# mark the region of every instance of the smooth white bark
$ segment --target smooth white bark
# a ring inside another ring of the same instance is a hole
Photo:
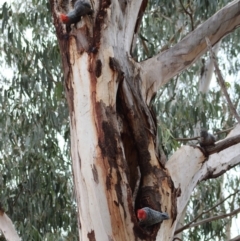
[[[71,151],[72,157],[76,200],[78,204],[78,211],[80,223],[79,235],[82,240],[92,240],[93,236],[97,240],[126,240],[134,238],[132,230],[133,226],[128,208],[128,199],[129,191],[125,184],[127,183],[126,174],[119,166],[119,171],[121,174],[121,191],[124,195],[122,198],[123,202],[121,206],[115,186],[118,184],[117,171],[113,167],[109,165],[109,161],[103,154],[99,144],[100,140],[104,136],[100,119],[107,119],[104,107],[108,107],[115,108],[117,86],[116,77],[112,77],[112,71],[109,66],[109,58],[113,56],[113,48],[105,45],[104,51],[99,53],[98,58],[102,63],[102,74],[96,79],[91,77],[91,72],[89,69],[90,58],[88,54],[84,53],[79,57],[75,40],[73,37],[70,50],[70,59],[72,66],[72,81],[71,83],[73,91],[73,108],[74,112],[70,113],[71,117],[71,123],[70,127],[71,133]],[[103,109],[97,109],[99,105],[102,105]],[[107,179],[111,182],[107,186]],[[116,163],[118,163],[118,157],[116,157]]]
[[[18,235],[10,218],[4,212],[0,211],[0,229],[2,232],[7,241],[21,241],[21,240]]]
[[[73,42],[72,46],[71,61],[72,59],[73,81],[72,83],[74,99],[73,106],[74,104],[74,113],[69,113],[72,115],[71,122],[71,144],[75,189],[75,193],[78,205],[78,210],[81,226],[80,236],[82,240],[87,240],[89,234],[94,230],[96,236],[102,237],[104,240],[108,240],[108,233],[111,233],[111,227],[109,227],[110,220],[107,201],[105,196],[104,185],[101,181],[98,185],[94,180],[92,170],[95,158],[98,156],[98,152],[97,135],[93,113],[91,89],[90,74],[88,70],[88,54],[84,53],[79,59],[74,48],[75,44]],[[100,171],[96,165],[98,172]],[[104,217],[100,214],[105,214]],[[100,206],[102,210],[99,210]]]

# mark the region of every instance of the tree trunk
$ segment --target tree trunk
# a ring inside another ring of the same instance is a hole
[[[91,1],[94,12],[93,16],[84,16],[77,25],[66,26],[61,23],[58,16],[59,12],[68,12],[71,6],[67,5],[63,7],[60,3],[51,2],[52,10],[63,63],[65,89],[69,107],[71,136],[71,150],[76,200],[78,205],[79,229],[80,240],[117,240],[172,240],[177,220],[177,196],[181,196],[180,187],[178,181],[173,182],[169,174],[172,162],[165,168],[165,158],[159,150],[157,139],[156,121],[149,104],[157,89],[167,79],[162,76],[163,82],[159,82],[152,88],[153,79],[149,73],[150,83],[146,79],[147,62],[141,65],[133,61],[129,56],[138,16],[147,1],[134,1],[101,0],[97,1]],[[171,219],[145,229],[139,225],[136,215],[136,210],[146,206],[168,213]],[[190,150],[195,156],[195,160],[191,166],[193,169],[191,174],[199,171],[205,158],[199,149]],[[185,67],[191,64],[207,48],[201,44],[201,49],[186,63]],[[180,198],[187,198],[194,187],[193,184],[188,190],[187,195]],[[179,198],[178,203],[185,207],[187,199],[182,204]],[[173,76],[164,72],[168,78]],[[218,41],[213,33],[214,42]],[[179,67],[177,71],[181,71],[184,67]],[[197,164],[200,159],[201,165]],[[186,189],[188,184],[184,184]]]

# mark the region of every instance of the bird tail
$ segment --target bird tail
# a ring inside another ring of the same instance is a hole
[[[69,21],[70,20],[68,16],[64,14],[60,14],[60,18],[63,23],[67,24]]]

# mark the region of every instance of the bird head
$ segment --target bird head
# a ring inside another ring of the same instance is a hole
[[[208,134],[208,131],[205,129],[201,129],[200,136],[204,138],[207,138]]]
[[[141,209],[137,210],[137,216],[140,221],[143,220],[145,220],[147,218],[147,214],[145,210],[144,209]]]
[[[68,16],[64,14],[60,14],[60,18],[63,23],[67,24],[69,21],[69,17]]]

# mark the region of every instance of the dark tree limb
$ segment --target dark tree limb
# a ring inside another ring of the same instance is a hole
[[[189,15],[191,22],[192,32],[194,29],[194,25],[193,16],[192,12],[190,12],[185,8],[183,2],[182,4],[182,0],[179,0],[182,7],[184,11],[187,15]]]
[[[207,156],[211,155],[215,153],[218,153],[223,150],[228,148],[229,147],[237,144],[240,143],[240,135],[236,135],[236,136],[231,137],[224,140],[215,144],[214,146],[206,146],[204,147],[204,151]]]

